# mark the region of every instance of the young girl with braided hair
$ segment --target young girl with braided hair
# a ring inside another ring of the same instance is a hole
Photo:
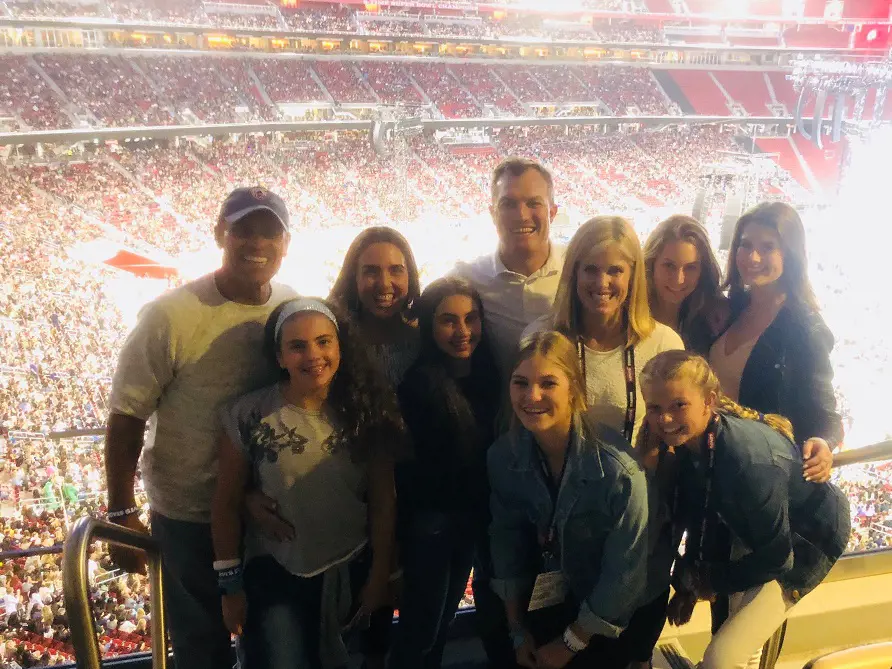
[[[655,356],[641,371],[641,385],[646,404],[646,434],[641,434],[644,443],[659,443],[661,465],[674,453],[675,469],[665,494],[676,536],[687,530],[686,556],[677,560],[674,579],[677,594],[670,606],[670,621],[684,622],[697,599],[711,600],[717,595],[729,595],[731,612],[705,651],[703,669],[735,669],[745,667],[749,658],[787,617],[791,608],[822,581],[845,548],[850,532],[849,500],[832,484],[806,481],[802,476],[801,452],[794,443],[791,422],[780,416],[746,409],[722,395],[715,373],[703,357],[683,351],[668,351]],[[717,530],[723,523],[732,536],[732,555],[713,550]],[[653,458],[655,448],[644,458]]]

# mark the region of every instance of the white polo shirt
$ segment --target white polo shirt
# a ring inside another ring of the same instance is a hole
[[[564,258],[565,248],[552,243],[549,256],[544,266],[529,276],[507,270],[497,251],[493,254],[480,257],[469,263],[459,262],[450,274],[465,279],[475,287],[481,297],[485,314],[485,327],[500,370],[507,377],[524,328],[551,309],[557,291]]]

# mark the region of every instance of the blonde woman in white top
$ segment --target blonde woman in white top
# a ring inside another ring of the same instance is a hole
[[[585,377],[590,411],[593,418],[623,434],[629,443],[633,443],[645,414],[643,400],[637,381],[637,374],[651,358],[662,351],[685,348],[680,336],[670,328],[655,321],[650,312],[643,255],[640,243],[631,225],[626,219],[615,216],[599,216],[589,220],[578,229],[568,246],[558,289],[551,313],[531,324],[524,332],[524,336],[537,331],[553,329],[562,332],[577,343]]]

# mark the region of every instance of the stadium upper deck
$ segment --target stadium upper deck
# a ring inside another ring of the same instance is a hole
[[[396,40],[420,42],[414,52],[431,53],[431,44],[422,50],[423,42],[459,41],[466,46],[480,41],[519,40],[522,44],[539,46],[538,58],[560,55],[540,48],[556,41],[595,43],[658,44],[681,46],[744,47],[776,49],[791,47],[881,52],[890,46],[889,4],[888,0],[850,0],[841,3],[803,2],[794,11],[778,0],[754,0],[744,3],[667,0],[607,0],[559,2],[545,12],[537,3],[521,2],[490,4],[428,0],[395,0],[386,6],[357,4],[349,1],[298,3],[282,0],[282,6],[252,1],[150,0],[144,3],[121,0],[7,0],[0,4],[0,23],[26,31],[18,37],[27,40],[27,28],[69,25],[107,31],[114,25],[138,25],[144,29],[162,25],[198,27],[210,31],[236,31],[259,36],[276,34],[280,42],[287,33],[356,37],[345,46],[351,49],[390,50],[386,43]],[[174,34],[167,45],[183,42],[194,48],[186,34]],[[9,31],[5,38],[7,45],[16,36]],[[223,38],[215,46],[227,44]],[[146,29],[137,33],[145,38]]]

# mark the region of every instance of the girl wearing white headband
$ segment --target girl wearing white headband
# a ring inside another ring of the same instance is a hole
[[[220,468],[212,515],[212,527],[224,618],[230,631],[242,636],[248,664],[273,669],[327,669],[347,665],[347,655],[342,639],[343,629],[362,627],[386,598],[393,546],[395,508],[392,448],[404,441],[404,428],[393,393],[372,369],[364,345],[325,301],[300,297],[282,304],[267,324],[267,346],[284,373],[281,382],[245,395],[221,413]],[[252,486],[274,501],[277,513],[291,531],[278,541],[250,526],[243,528],[241,511],[247,486]]]

